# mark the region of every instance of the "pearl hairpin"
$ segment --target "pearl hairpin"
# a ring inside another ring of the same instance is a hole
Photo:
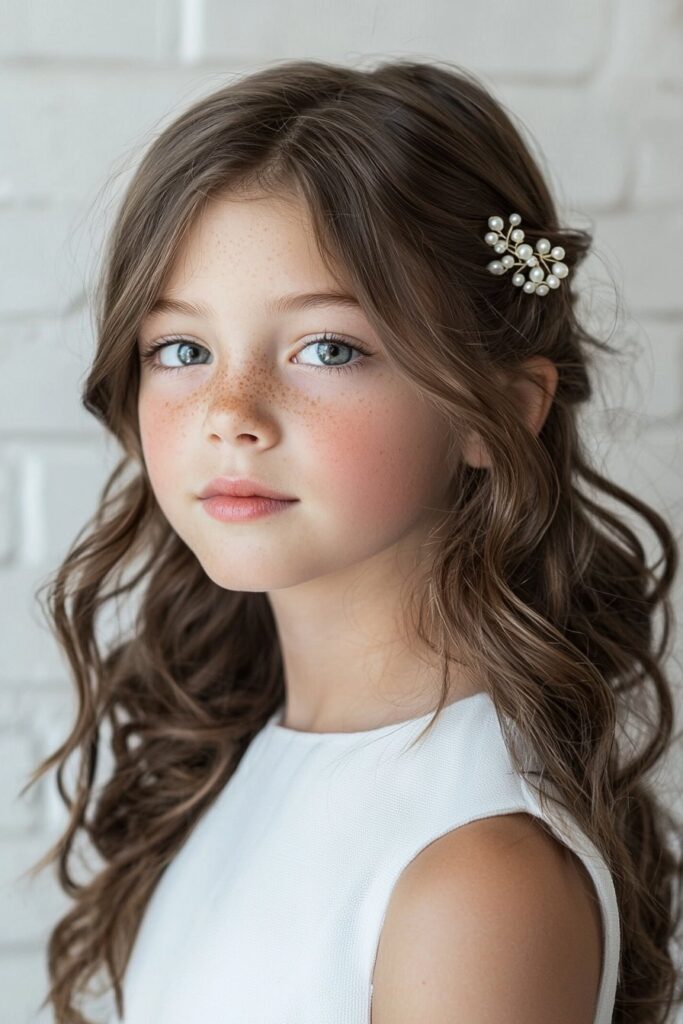
[[[509,216],[510,227],[503,237],[504,220],[498,216],[489,216],[488,225],[491,230],[484,235],[484,240],[499,254],[505,253],[500,260],[494,260],[488,264],[488,270],[495,275],[501,275],[513,266],[530,267],[528,279],[519,271],[512,275],[512,283],[527,293],[535,293],[541,296],[546,295],[550,288],[557,289],[562,279],[567,277],[569,270],[564,262],[565,250],[560,246],[551,247],[550,241],[545,238],[537,239],[535,254],[532,246],[524,242],[524,231],[517,227],[521,221],[521,215],[512,212]],[[545,255],[549,253],[553,262],[549,272]],[[544,280],[544,269],[549,273]]]

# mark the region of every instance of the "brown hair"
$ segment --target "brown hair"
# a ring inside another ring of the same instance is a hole
[[[620,910],[621,950],[614,1022],[663,1022],[677,994],[672,944],[680,917],[681,858],[668,841],[677,828],[646,779],[673,739],[673,696],[664,669],[673,614],[669,594],[679,557],[675,538],[661,514],[592,467],[577,428],[578,409],[591,397],[590,348],[616,352],[578,323],[575,271],[592,245],[591,233],[563,227],[541,173],[510,114],[473,75],[445,62],[425,63],[403,59],[365,71],[306,59],[279,62],[232,82],[194,104],[159,134],[144,156],[122,200],[108,243],[97,289],[97,350],[83,390],[83,404],[118,440],[124,453],[103,489],[98,509],[48,583],[50,625],[68,657],[79,700],[77,719],[65,742],[36,768],[29,785],[57,765],[57,785],[70,814],[69,826],[33,871],[57,860],[60,884],[74,902],[49,938],[50,1001],[60,1024],[88,1021],[79,1008],[92,979],[104,967],[122,1013],[122,979],[145,907],[164,869],[235,770],[248,744],[284,698],[281,654],[266,593],[228,591],[215,584],[162,516],[145,471],[137,419],[139,372],[136,337],[190,228],[209,201],[240,189],[296,194],[307,203],[323,260],[342,269],[398,371],[409,376],[450,425],[454,455],[449,504],[430,537],[427,592],[422,594],[419,628],[444,664],[444,689],[449,652],[465,650],[477,678],[542,759],[543,774],[604,858],[613,875]],[[545,236],[564,248],[571,275],[545,297],[528,294],[486,269],[493,253],[483,240],[489,215],[518,212],[529,243]],[[501,379],[534,355],[552,360],[559,374],[554,400],[538,436],[528,430]],[[97,616],[109,603],[134,597],[140,597],[133,627],[107,646],[98,635]],[[642,517],[657,537],[663,556],[650,567],[639,538],[612,506],[611,498]],[[77,835],[88,838],[103,862],[95,876],[78,883],[71,868]],[[491,465],[476,468],[457,458],[458,442],[471,429],[483,440]],[[111,727],[112,774],[95,796],[93,783],[103,727]],[[77,751],[75,793],[65,791],[64,762]],[[658,609],[664,618],[659,644],[652,625]],[[625,731],[634,720],[641,728],[637,744]],[[519,772],[526,771],[507,734]]]

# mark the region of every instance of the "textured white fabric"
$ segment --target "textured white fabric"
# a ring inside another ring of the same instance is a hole
[[[407,750],[431,718],[431,713],[398,724],[356,733],[309,733],[281,727],[281,708],[252,740],[236,771],[164,873],[146,910],[124,982],[125,1024],[370,1024],[371,979],[384,915],[393,886],[408,863],[434,839],[476,818],[523,811],[546,819],[558,837],[580,856],[596,886],[603,918],[604,960],[594,1024],[609,1024],[613,1012],[619,954],[618,908],[611,875],[595,847],[554,802],[552,820],[543,813],[533,789],[513,769],[493,702],[487,694],[478,693],[446,705],[431,732]]]

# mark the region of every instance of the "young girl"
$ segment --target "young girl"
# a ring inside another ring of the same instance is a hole
[[[57,1022],[84,1022],[99,971],[125,1024],[484,1024],[591,1024],[659,1022],[677,999],[673,941],[679,916],[680,853],[667,845],[673,822],[645,780],[671,741],[674,707],[664,664],[672,614],[669,593],[680,553],[661,515],[591,467],[579,431],[579,413],[592,393],[589,346],[612,350],[578,323],[576,270],[593,242],[589,233],[562,227],[546,183],[511,118],[475,77],[451,66],[398,60],[364,71],[315,61],[283,61],[229,84],[184,112],[153,141],[126,193],[108,245],[98,293],[97,349],[82,400],[124,450],[87,533],[78,537],[51,583],[49,615],[71,666],[81,705],[72,733],[31,780],[54,768],[72,820],[38,867],[58,859],[61,881],[74,903],[49,940],[50,994]],[[99,610],[138,589],[135,624],[105,648],[96,621]],[[647,563],[640,540],[604,499],[615,499],[645,518],[664,550],[659,577]],[[88,837],[103,863],[84,883],[70,869],[77,837]],[[97,793],[93,783],[103,727],[110,728],[114,770]],[[80,755],[77,791],[67,794],[63,766],[73,751]],[[664,615],[663,641],[652,637],[656,611]],[[635,721],[642,727],[638,744],[624,730]]]

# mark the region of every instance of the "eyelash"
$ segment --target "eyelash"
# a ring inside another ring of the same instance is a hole
[[[315,366],[311,364],[302,364],[319,371],[331,371],[344,372],[359,368],[371,354],[358,345],[352,345],[340,335],[325,331],[321,336],[310,341],[299,350],[299,353],[314,345],[326,342],[337,342],[348,348],[361,354],[362,358],[350,363],[334,366]],[[185,343],[205,348],[191,339],[183,337],[169,337],[153,344],[140,354],[142,362],[148,364],[150,369],[155,372],[176,372],[201,363],[175,367],[164,366],[155,362],[154,358],[157,351],[170,346]]]

